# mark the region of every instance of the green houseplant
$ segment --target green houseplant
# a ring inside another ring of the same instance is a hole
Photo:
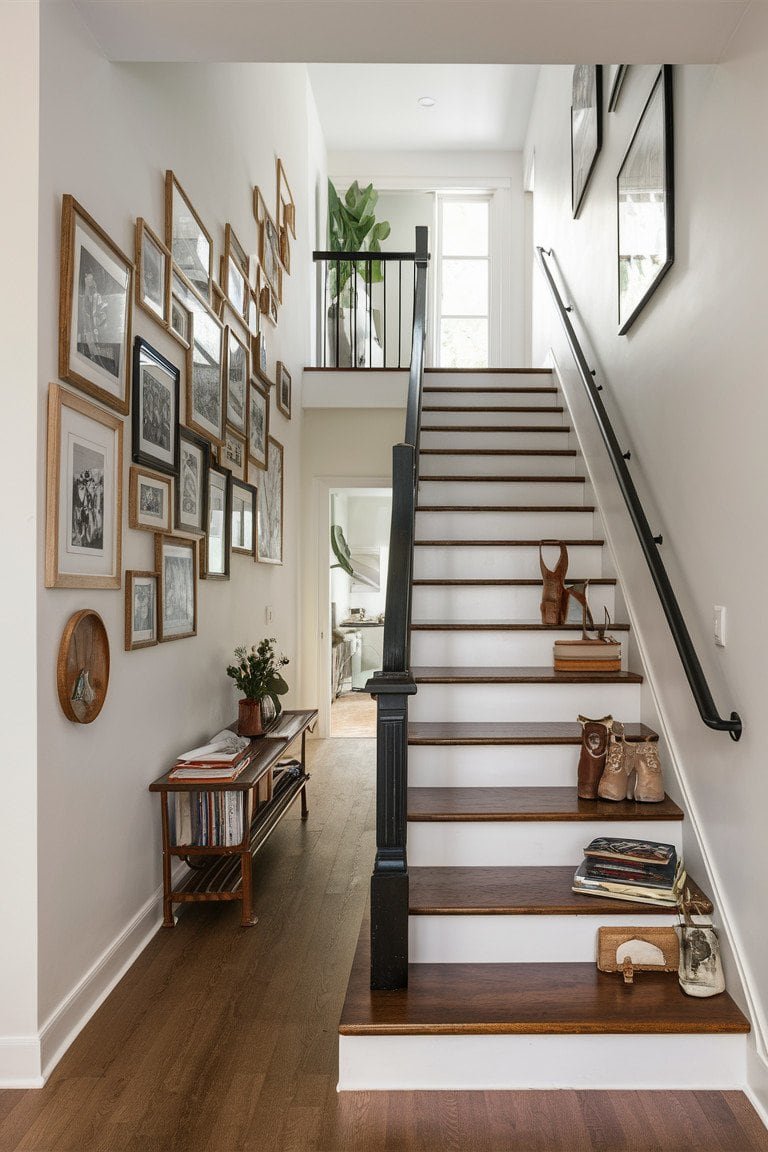
[[[365,330],[368,314],[367,298],[372,285],[383,281],[383,266],[381,261],[331,261],[328,271],[328,289],[331,300],[328,312],[331,358],[341,366],[352,366],[353,342],[351,337],[352,325],[363,325],[362,337],[359,332],[353,346],[365,356],[367,334]],[[375,212],[378,194],[371,183],[362,189],[355,180],[341,198],[330,179],[328,185],[328,234],[329,250],[333,252],[381,252],[381,242],[389,237],[391,229],[389,222],[375,220]],[[355,275],[360,282],[356,291]]]
[[[244,697],[239,702],[239,734],[254,736],[263,734],[265,724],[279,715],[281,708],[279,697],[290,690],[279,670],[290,662],[284,655],[277,656],[274,647],[275,637],[264,639],[249,649],[244,645],[237,647],[234,652],[235,662],[227,667],[227,675],[233,679]]]

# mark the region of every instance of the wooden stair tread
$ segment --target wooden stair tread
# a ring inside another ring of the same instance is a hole
[[[342,1035],[537,1034],[697,1034],[741,1034],[749,1032],[750,1024],[727,993],[706,1000],[685,996],[674,974],[641,973],[632,987],[625,987],[619,974],[600,973],[594,963],[410,964],[407,989],[392,991],[371,991],[368,925],[364,921],[338,1029]]]
[[[497,866],[417,867],[409,869],[410,883],[409,911],[413,915],[585,915],[598,916],[675,914],[675,908],[576,893],[570,887],[579,861],[571,866]],[[712,913],[711,902],[690,876],[686,882],[693,899],[701,902],[703,914]]]
[[[414,546],[429,547],[538,547],[540,541],[519,539],[511,540],[458,540],[453,539],[449,540],[414,540]],[[573,539],[561,541],[569,547],[586,546],[597,546],[604,547],[604,539],[585,539]],[[596,583],[595,579],[590,579],[590,583]]]
[[[551,632],[566,631],[581,632],[583,625],[570,622],[560,625],[554,625],[544,624],[539,621],[478,620],[460,621],[436,620],[432,621],[422,621],[411,625],[411,631],[547,631]],[[631,626],[627,623],[619,623],[611,622],[610,631],[628,631]]]
[[[499,393],[510,394],[556,394],[558,390],[556,386],[540,386],[532,385],[528,387],[521,385],[513,386],[491,385],[484,386],[476,385],[466,387],[446,385],[442,386],[435,384],[424,386],[423,393],[453,393],[466,395],[477,394],[495,394]]]
[[[422,425],[421,432],[480,433],[517,433],[521,432],[528,433],[571,433],[570,425],[516,425],[502,426],[480,425],[448,425]]]
[[[576,787],[500,787],[418,788],[408,788],[407,812],[409,821],[428,822],[504,821],[509,822],[535,821],[570,822],[624,820],[683,820],[683,812],[668,796],[660,803],[646,803],[579,800]]]
[[[585,477],[570,476],[486,475],[454,475],[428,475],[419,477],[419,483],[447,482],[474,483],[520,483],[543,484],[585,484]]]
[[[466,448],[462,449],[450,448],[420,448],[419,455],[476,456],[499,456],[576,457],[578,452],[574,449],[524,449]]]
[[[431,579],[421,578],[411,581],[414,586],[436,585],[441,586],[542,586],[543,581],[532,578],[506,579]],[[589,578],[589,586],[600,585],[616,586],[616,578]],[[568,578],[565,581],[566,586],[585,582]],[[432,544],[442,545],[442,541],[431,541]]]
[[[498,745],[581,745],[583,727],[577,722],[468,722],[421,721],[408,723],[408,743],[413,746]],[[658,740],[658,734],[644,724],[631,723],[625,725],[625,739],[629,741]]]
[[[551,376],[553,370],[545,368],[531,368],[519,367],[487,367],[465,368],[435,367],[428,367],[424,368],[425,375],[469,375],[473,374],[480,375],[530,375]]]
[[[641,674],[627,671],[599,672],[587,671],[561,672],[547,666],[423,666],[410,669],[416,684],[522,683],[539,684],[601,683],[601,682],[637,684],[644,682]]]
[[[564,406],[496,405],[422,405],[422,412],[489,412],[496,413],[500,412],[517,413],[564,413]]]
[[[454,513],[458,512],[489,513],[577,513],[592,514],[595,510],[594,506],[588,505],[474,505],[435,505],[417,504],[416,512],[433,513]]]

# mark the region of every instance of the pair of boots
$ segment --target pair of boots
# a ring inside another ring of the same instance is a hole
[[[578,719],[582,726],[582,748],[578,769],[578,797],[582,799],[600,799],[618,801],[626,799],[653,803],[662,801],[665,796],[662,774],[656,742],[645,740],[632,744],[625,740],[624,725],[607,716],[596,721],[580,715]]]

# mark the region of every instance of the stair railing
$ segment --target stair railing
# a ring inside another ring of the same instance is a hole
[[[728,732],[734,741],[739,741],[742,731],[742,721],[737,712],[731,712],[729,720],[720,717],[702,667],[658,549],[662,538],[653,535],[626,462],[629,454],[623,453],[599,393],[600,391],[570,319],[571,306],[565,303],[547,262],[555,253],[537,245],[537,261],[550,290],[600,432],[659,597],[702,721],[711,729]]]
[[[407,800],[408,698],[417,692],[410,668],[411,599],[419,447],[426,333],[428,228],[416,227],[414,316],[405,440],[393,447],[393,497],[383,645],[383,666],[365,686],[377,702],[376,854],[371,883],[371,988],[394,989],[408,986],[408,934],[409,884],[406,847]]]

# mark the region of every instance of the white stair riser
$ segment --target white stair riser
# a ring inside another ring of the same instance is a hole
[[[480,746],[458,745],[410,745],[408,751],[408,784],[415,787],[574,787],[577,779],[577,768],[580,752],[579,745],[486,745]]]
[[[454,867],[530,866],[534,862],[542,866],[573,866],[574,870],[582,859],[584,847],[598,836],[630,837],[673,844],[682,853],[682,821],[654,821],[652,825],[642,821],[475,821],[457,822],[409,821],[407,847],[409,866]]]
[[[515,579],[538,578],[540,574],[538,548],[534,547],[439,547],[417,546],[414,555],[414,579]],[[577,579],[595,578],[603,575],[603,547],[599,545],[575,545],[568,548],[570,573]]]
[[[460,479],[450,481],[422,480],[419,485],[418,500],[419,505],[472,507],[489,505],[506,507],[535,506],[579,506],[584,504],[585,490],[586,485],[582,483],[560,483],[554,480],[542,483],[517,479],[500,481],[491,479],[479,481]]]
[[[460,428],[448,431],[434,431],[422,425],[420,444],[422,448],[484,448],[537,450],[542,449],[564,449],[578,447],[575,442],[571,443],[571,434],[563,429],[542,432],[528,431],[465,431]],[[512,420],[505,422],[505,427],[518,427],[518,422]],[[438,426],[442,423],[436,420],[432,422]]]
[[[498,476],[572,476],[576,474],[577,456],[503,455],[485,455],[481,454],[461,455],[432,455],[422,453],[420,457],[419,472],[422,479],[429,476],[475,476],[479,475]]]
[[[546,408],[530,411],[508,410],[517,407],[503,400],[494,406],[507,410],[495,411],[486,411],[480,410],[469,412],[448,410],[444,407],[437,411],[431,410],[433,406],[425,400],[422,410],[422,428],[449,425],[460,428],[467,425],[473,426],[480,425],[484,427],[515,426],[556,426],[565,424],[565,413]]]
[[[424,585],[413,588],[413,622],[428,622],[436,620],[456,621],[489,620],[526,621],[540,618],[541,585],[507,586],[456,586]],[[596,585],[589,586],[589,601],[594,618],[602,620],[604,606],[614,617],[614,585]]]
[[[411,639],[411,661],[416,666],[551,666],[553,661],[553,644],[556,639],[580,640],[580,632],[560,630],[546,631],[426,631],[414,630]],[[616,632],[615,637],[622,640],[622,669],[627,669],[627,634]]]
[[[614,1089],[619,1090],[718,1090],[743,1088],[746,1081],[747,1047],[745,1035],[679,1035],[659,1034],[627,1035],[442,1035],[422,1036],[339,1036],[339,1091],[412,1090]]]
[[[485,540],[591,538],[594,531],[594,514],[588,511],[550,512],[535,511],[531,512],[416,512],[416,540],[464,540],[468,539]],[[574,573],[574,579],[581,574]]]
[[[598,928],[609,922],[611,927],[673,927],[678,919],[674,908],[664,912],[639,915],[635,913],[606,916],[602,914],[576,916],[552,915],[410,915],[409,920],[409,958],[411,963],[433,963],[446,964],[471,963],[595,963]]]
[[[530,387],[539,388],[556,386],[552,372],[512,372],[507,369],[500,369],[489,372],[468,372],[436,371],[427,367],[424,376],[425,387],[458,387],[464,389],[482,387],[510,387],[517,388]]]
[[[493,722],[503,718],[504,722],[555,722],[575,718],[580,714],[595,716],[610,714],[626,723],[640,723],[640,683],[598,683],[512,684],[475,683],[449,684],[419,684],[417,692],[408,705],[410,721],[455,722]]]
[[[424,393],[423,406],[449,406],[496,407],[500,406],[547,407],[563,406],[562,397],[557,393],[522,392],[464,391],[460,392],[444,391],[430,391]],[[507,384],[499,384],[498,387],[507,387]],[[433,388],[434,384],[429,383],[428,387]]]

